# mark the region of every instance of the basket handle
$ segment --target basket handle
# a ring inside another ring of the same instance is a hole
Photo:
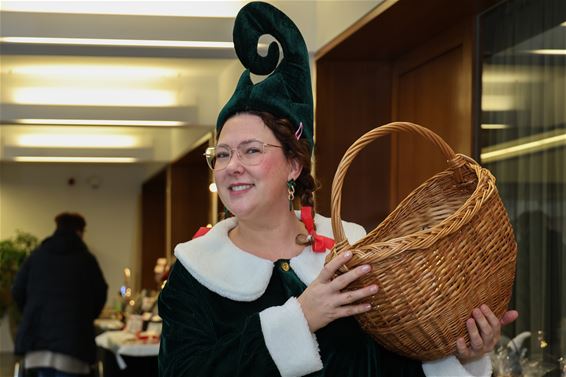
[[[377,138],[391,134],[401,132],[407,132],[419,135],[430,141],[439,148],[446,159],[449,165],[454,165],[453,161],[456,156],[451,147],[438,135],[429,129],[413,123],[405,122],[393,122],[373,129],[363,135],[350,146],[342,158],[339,164],[332,183],[331,200],[331,218],[332,228],[335,240],[334,250],[343,250],[351,246],[346,238],[340,214],[341,206],[341,196],[344,179],[348,169],[353,160],[365,146]],[[461,174],[457,171],[457,180],[461,182],[462,180]]]

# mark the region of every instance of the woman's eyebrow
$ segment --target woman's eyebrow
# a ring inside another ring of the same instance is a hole
[[[254,139],[249,139],[245,140],[239,143],[239,145],[244,144],[248,144],[253,142],[257,142],[260,140]]]
[[[254,142],[261,142],[260,140],[251,138],[253,139],[247,139],[240,142],[236,145],[248,144]],[[226,147],[230,148],[231,147],[230,145],[225,143],[215,145],[218,147]]]

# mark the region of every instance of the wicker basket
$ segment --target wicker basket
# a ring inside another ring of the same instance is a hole
[[[517,246],[507,213],[496,190],[494,178],[490,172],[465,155],[457,154],[435,133],[416,124],[396,122],[376,128],[362,136],[348,150],[339,164],[332,186],[332,226],[336,243],[328,259],[349,248],[354,256],[339,272],[343,273],[362,264],[371,264],[372,271],[351,285],[352,290],[375,283],[380,288],[377,294],[371,297],[372,310],[357,317],[361,327],[379,343],[393,352],[418,360],[432,360],[455,353],[457,338],[464,337],[470,345],[465,323],[474,308],[486,303],[499,318],[505,312],[510,298],[514,277]],[[342,186],[348,167],[361,149],[376,138],[398,132],[415,133],[434,143],[446,157],[449,167],[426,181],[405,198],[381,224],[353,245],[349,245],[344,233],[340,215]]]

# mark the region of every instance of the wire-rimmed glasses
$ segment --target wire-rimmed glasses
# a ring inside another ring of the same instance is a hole
[[[273,147],[282,148],[282,146],[265,143],[258,140],[248,140],[240,143],[237,147],[233,149],[228,146],[223,144],[207,148],[204,154],[208,165],[211,170],[218,171],[225,169],[228,165],[235,151],[241,163],[247,166],[252,166],[260,164],[263,160],[266,147]]]

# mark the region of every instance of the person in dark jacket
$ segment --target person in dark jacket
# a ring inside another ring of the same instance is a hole
[[[38,377],[61,377],[80,376],[90,373],[90,367],[96,360],[96,347],[94,341],[94,320],[100,313],[105,303],[107,295],[107,284],[95,257],[82,240],[86,223],[81,215],[73,213],[60,213],[55,219],[57,226],[55,232],[43,241],[24,263],[18,272],[12,291],[14,299],[22,311],[23,317],[18,329],[15,345],[15,354],[25,356],[26,369],[36,369]]]

